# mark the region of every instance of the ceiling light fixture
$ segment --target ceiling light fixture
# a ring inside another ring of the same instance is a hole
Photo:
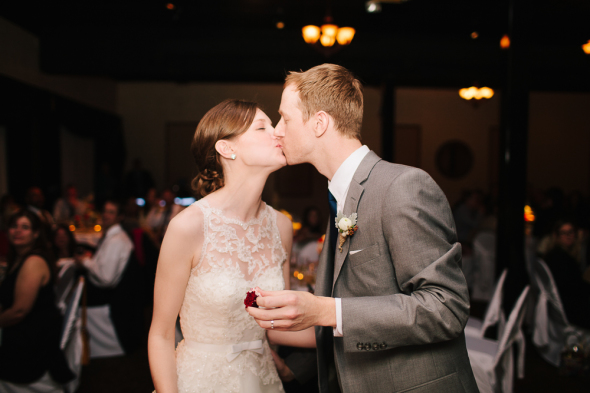
[[[470,86],[472,87],[460,89],[459,92],[460,97],[468,101],[474,99],[478,101],[484,99],[488,99],[492,98],[494,94],[494,90],[488,87],[483,87],[479,88],[475,86]]]
[[[356,30],[351,27],[340,27],[334,23],[328,7],[328,11],[324,19],[324,24],[320,27],[313,25],[307,25],[302,28],[302,34],[304,41],[323,53],[326,57],[334,53],[339,50],[344,46],[349,45],[354,37]]]

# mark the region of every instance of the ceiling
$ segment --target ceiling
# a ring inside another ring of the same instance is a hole
[[[509,32],[509,0],[409,0],[400,4],[384,3],[380,14],[366,13],[363,0],[229,0],[225,1],[181,0],[174,1],[136,0],[35,1],[19,0],[0,4],[0,15],[38,36],[40,41],[40,67],[47,74],[104,76],[123,81],[154,80],[183,82],[212,81],[281,82],[287,71],[303,69],[325,62],[334,62],[352,69],[367,84],[378,85],[386,81],[405,86],[455,87],[478,83],[495,87],[502,87],[507,64],[507,52],[500,50],[498,43],[503,34]],[[530,4],[515,20],[515,28],[528,38],[527,67],[532,89],[541,90],[590,91],[590,56],[583,53],[581,45],[590,39],[590,0],[518,0],[522,4]],[[351,45],[327,58],[302,41],[301,27],[308,24],[321,24],[329,4],[335,24],[355,27],[357,33]],[[275,27],[280,20],[286,25],[281,31]],[[475,30],[480,35],[476,40],[470,37]],[[168,2],[174,3],[174,10],[166,7]]]

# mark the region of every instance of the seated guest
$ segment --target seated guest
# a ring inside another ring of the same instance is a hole
[[[579,263],[575,257],[577,251],[579,250],[577,242],[577,229],[573,222],[569,220],[558,220],[555,226],[553,237],[554,241],[554,247],[543,257],[552,274],[560,296],[566,315],[570,323],[590,330],[590,283],[583,280]]]
[[[77,243],[72,233],[69,228],[66,224],[59,224],[56,228],[53,233],[52,242],[54,255],[58,260],[58,267],[60,264],[60,260],[73,258],[77,247]]]
[[[120,224],[122,217],[122,207],[120,203],[114,200],[107,200],[104,204],[102,216],[102,225],[104,234],[100,241],[94,254],[75,255],[75,262],[84,269],[88,278],[87,286],[88,324],[91,356],[116,356],[129,352],[136,347],[140,333],[136,331],[137,316],[141,309],[139,302],[141,275],[137,270],[139,266],[133,253],[134,247],[133,243]]]
[[[40,391],[63,392],[61,385],[74,377],[59,346],[62,323],[62,318],[55,304],[55,297],[53,289],[53,270],[40,220],[35,214],[28,210],[24,210],[12,216],[9,222],[9,237],[8,270],[5,278],[0,285],[0,328],[2,328],[2,344],[0,348],[0,392],[35,392]]]
[[[56,223],[66,223],[71,221],[75,215],[81,216],[86,212],[87,206],[82,200],[78,199],[78,193],[77,188],[73,185],[67,185],[64,197],[58,199],[54,206],[53,217]]]
[[[120,224],[122,216],[121,204],[117,201],[111,200],[107,200],[104,204],[102,215],[102,222],[103,236],[99,242],[95,253],[91,257],[88,253],[83,255],[76,255],[76,262],[87,270],[89,282],[89,287],[93,285],[99,288],[114,288],[119,282],[127,263],[134,248],[132,241],[123,229]]]
[[[36,214],[40,219],[47,229],[51,229],[54,225],[54,221],[52,215],[46,210],[44,210],[44,206],[45,200],[44,195],[42,191],[39,187],[31,187],[26,191],[25,200],[26,204],[26,208]]]

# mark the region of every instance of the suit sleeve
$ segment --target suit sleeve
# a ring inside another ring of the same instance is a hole
[[[469,301],[467,285],[461,269],[461,247],[458,242],[452,214],[445,195],[435,182],[423,171],[414,168],[406,171],[393,180],[387,192],[383,197],[381,226],[401,293],[384,296],[342,298],[344,351],[357,351],[358,342],[385,343],[388,349],[404,346],[426,344],[449,340],[457,337],[462,333],[469,314]]]

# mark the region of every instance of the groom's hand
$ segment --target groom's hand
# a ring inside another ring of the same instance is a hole
[[[308,292],[296,291],[263,291],[256,287],[256,292],[260,295],[256,301],[261,308],[248,307],[247,309],[250,314],[263,329],[271,329],[274,325],[274,330],[295,331],[303,330],[312,326],[336,326],[336,311],[335,300],[331,298],[315,296]]]

